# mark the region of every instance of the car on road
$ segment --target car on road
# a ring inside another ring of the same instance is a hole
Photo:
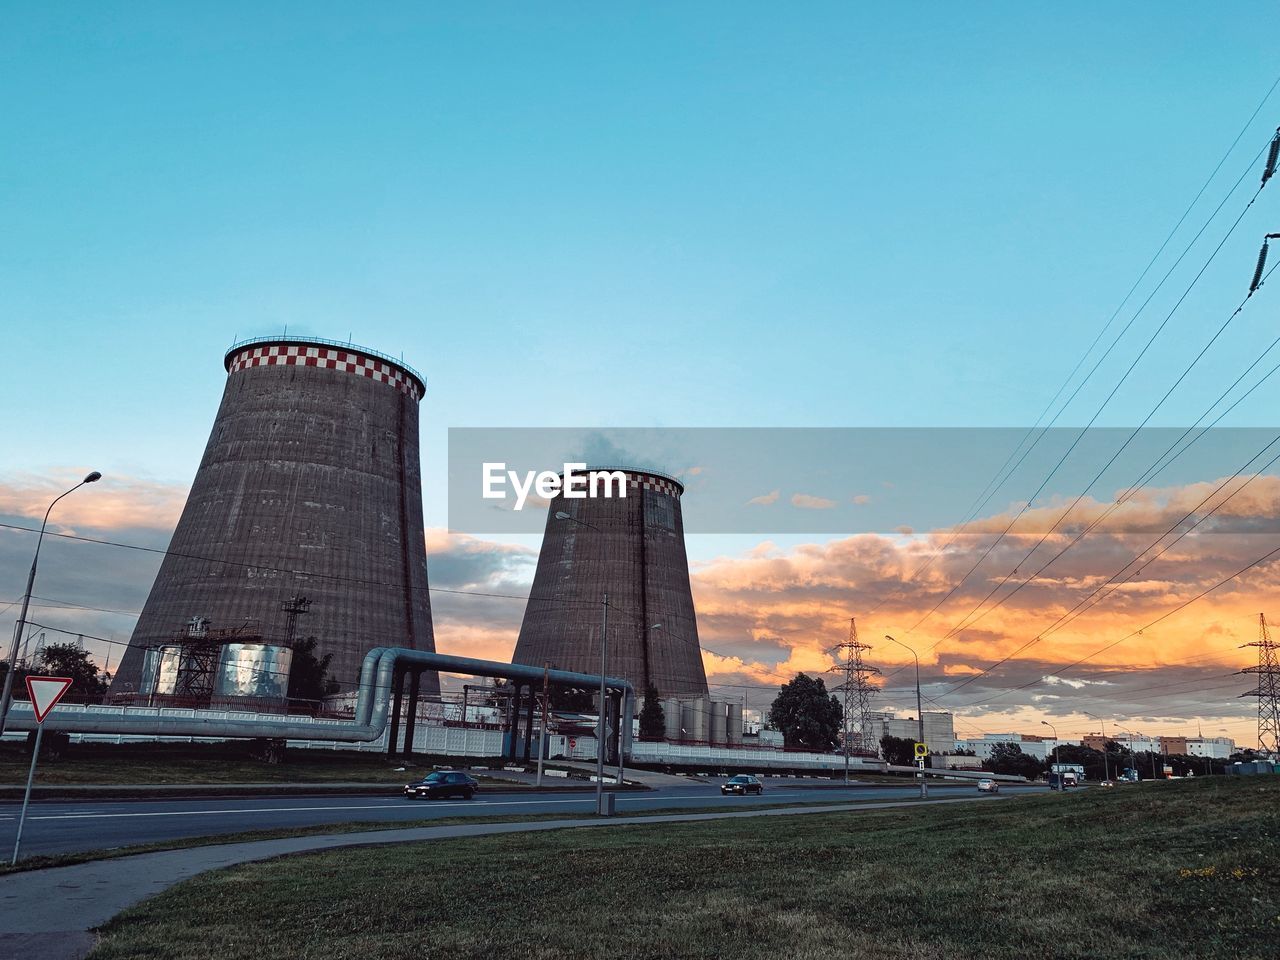
[[[977,788],[979,792],[999,793],[999,786],[997,782],[991,779],[983,778],[978,781]]]
[[[747,775],[738,775],[733,777],[720,787],[722,795],[737,794],[745,795],[750,794],[762,795],[764,787],[762,782],[755,777]]]
[[[417,799],[432,799],[450,797],[460,797],[467,800],[472,799],[479,787],[479,783],[467,774],[456,771],[435,771],[415,783],[407,784],[404,788],[405,795]]]

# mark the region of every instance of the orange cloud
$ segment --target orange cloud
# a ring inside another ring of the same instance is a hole
[[[104,530],[135,528],[168,530],[175,526],[187,496],[189,487],[136,477],[108,475],[60,500],[50,516],[51,528],[72,533],[77,527]],[[10,473],[0,478],[0,513],[28,518],[38,523],[53,500],[79,482],[90,471],[76,468],[56,470],[40,475]]]

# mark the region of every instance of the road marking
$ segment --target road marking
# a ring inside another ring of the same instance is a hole
[[[240,814],[261,813],[358,810],[380,810],[420,808],[428,802],[433,810],[445,807],[514,806],[595,802],[593,798],[566,800],[512,801],[466,801],[447,803],[420,801],[400,803],[339,806],[319,806],[219,809],[187,811],[169,811],[102,813],[48,814],[28,817],[28,819],[55,820],[147,817],[203,816],[222,814]]]
[[[595,804],[594,794],[580,798],[524,800],[416,801],[346,805],[214,809],[169,811],[136,811],[112,813],[98,811],[34,815],[27,818],[33,820],[80,820],[158,817],[183,817],[240,814],[263,814],[293,812],[318,812],[407,809],[427,809],[538,806],[573,804]],[[667,802],[677,805],[701,802],[707,803],[726,802],[729,798],[720,795],[665,796],[617,797],[618,804],[659,804]],[[833,802],[847,802],[849,798],[834,799],[827,791],[800,791],[801,796],[809,797],[816,793],[826,794]],[[788,803],[799,797],[777,797],[772,802]],[[0,816],[0,820],[14,820],[13,816]],[[894,799],[894,796],[867,799]],[[757,804],[764,798],[756,798]]]

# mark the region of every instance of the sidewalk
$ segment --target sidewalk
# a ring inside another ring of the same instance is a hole
[[[564,829],[699,822],[712,820],[884,810],[897,807],[972,802],[998,802],[998,798],[975,797],[924,801],[901,801],[711,813],[453,825],[311,836],[189,848],[11,874],[0,878],[0,957],[21,957],[25,960],[79,960],[93,947],[96,938],[90,931],[105,924],[113,915],[186,879],[206,871],[289,854],[337,848]]]

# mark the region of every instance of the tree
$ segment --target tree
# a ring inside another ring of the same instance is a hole
[[[1025,754],[1017,743],[1009,742],[1001,742],[993,745],[987,760],[983,764],[984,769],[994,773],[1023,776],[1029,779],[1036,779],[1044,770],[1044,764],[1035,757]]]
[[[769,720],[773,727],[783,733],[785,746],[818,751],[829,751],[838,744],[843,714],[842,708],[836,697],[828,694],[823,680],[799,673],[793,680],[782,686],[769,711]]]
[[[907,738],[901,738],[885,734],[881,739],[880,743],[882,756],[889,764],[907,766],[914,764],[914,740]]]
[[[596,708],[595,704],[598,697],[598,689],[584,688],[573,688],[561,686],[552,686],[550,693],[550,698],[553,710],[576,712],[593,712]]]
[[[329,668],[332,658],[332,653],[317,658],[315,652],[317,641],[316,637],[309,637],[294,644],[292,663],[289,675],[287,695],[289,699],[313,701],[319,701],[330,695],[338,692],[339,684],[329,676]]]
[[[100,672],[96,664],[90,659],[87,651],[75,644],[65,643],[46,645],[35,656],[33,666],[29,673],[72,678],[72,683],[63,699],[67,702],[94,704],[101,702],[110,681],[110,675]]]
[[[641,740],[648,741],[662,741],[665,736],[665,713],[659,697],[658,690],[651,683],[646,690],[642,709],[639,715],[639,735]]]

